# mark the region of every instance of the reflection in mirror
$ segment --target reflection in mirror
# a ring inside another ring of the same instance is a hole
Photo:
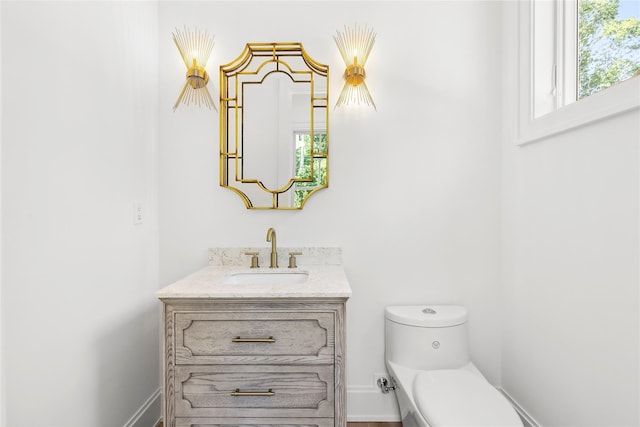
[[[301,209],[311,194],[328,186],[328,66],[317,63],[307,55],[300,43],[250,43],[236,60],[221,67],[220,104],[221,135],[220,144],[220,184],[238,194],[249,209]]]
[[[294,185],[294,195],[293,206],[296,208],[301,208],[306,198],[320,185],[326,184],[327,180],[327,161],[326,157],[314,157],[311,153],[311,141],[312,137],[309,131],[295,132],[295,178],[297,179]],[[321,153],[326,153],[327,149],[327,138],[326,133],[315,133],[313,136],[313,142],[314,152]]]

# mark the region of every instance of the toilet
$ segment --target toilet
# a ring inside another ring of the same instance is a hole
[[[492,386],[469,359],[467,320],[467,312],[464,307],[455,305],[412,305],[408,306],[390,306],[385,308],[385,354],[386,364],[399,405],[403,427],[466,427],[487,426],[523,427],[522,421],[507,399]]]

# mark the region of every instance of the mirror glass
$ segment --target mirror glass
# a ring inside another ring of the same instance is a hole
[[[220,152],[220,185],[238,193],[248,209],[301,209],[310,195],[328,185],[328,66],[316,62],[307,55],[300,43],[250,43],[236,60],[221,67],[220,110],[221,129]]]

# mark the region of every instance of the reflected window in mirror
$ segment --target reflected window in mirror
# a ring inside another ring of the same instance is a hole
[[[294,201],[293,205],[297,208],[301,207],[305,200],[312,192],[315,188],[327,185],[327,137],[326,133],[315,133],[313,136],[313,151],[311,147],[311,141],[312,137],[310,131],[294,133],[295,147],[295,164],[294,177],[300,180],[294,183]],[[314,157],[314,153],[318,153],[322,155]]]

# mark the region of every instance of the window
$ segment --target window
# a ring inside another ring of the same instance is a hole
[[[520,107],[521,112],[518,143],[525,143],[640,106],[640,2],[636,0],[532,0],[520,3]]]
[[[578,55],[577,74],[578,78],[577,95],[578,99],[586,97],[636,75],[640,72],[640,2],[636,0],[579,0],[577,9],[577,45]]]

